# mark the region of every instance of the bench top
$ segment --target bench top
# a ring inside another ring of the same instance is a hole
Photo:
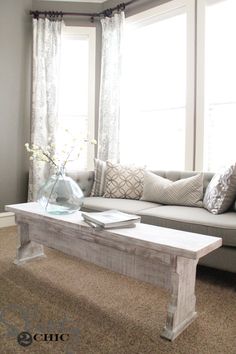
[[[198,259],[218,248],[223,244],[221,238],[172,229],[142,223],[138,224],[133,228],[126,228],[106,230],[98,230],[91,227],[84,222],[80,211],[67,215],[53,215],[44,211],[38,203],[27,203],[11,205],[6,206],[6,210],[14,213],[29,223],[39,222],[48,223],[52,226],[60,226],[61,231],[65,230],[69,228],[78,230],[78,238],[82,234],[84,238],[88,237],[91,242],[91,237],[96,242],[102,240],[103,245],[107,242],[112,248],[112,241],[115,244],[122,242],[122,246],[129,245],[143,247],[147,250],[150,249],[173,255],[185,257],[193,259]]]

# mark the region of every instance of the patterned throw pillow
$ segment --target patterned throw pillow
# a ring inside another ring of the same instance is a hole
[[[220,173],[215,174],[210,182],[207,187],[203,202],[203,206],[209,211],[214,214],[220,214],[225,212],[232,204],[236,197],[236,164],[233,164],[228,168]]]
[[[191,206],[202,207],[203,189],[203,174],[198,174],[194,176],[178,180],[174,182],[166,178],[161,177],[150,172],[148,172],[145,174],[143,195],[141,199],[147,201],[155,202],[161,204],[176,205]]]
[[[96,197],[103,196],[104,192],[105,184],[105,176],[106,166],[106,162],[95,158],[94,160],[95,168],[95,174],[94,181],[91,193],[91,196]]]
[[[109,198],[134,199],[138,200],[141,196],[143,191],[143,185],[145,169],[131,166],[127,166],[119,164],[115,164],[107,160],[106,165],[105,190],[104,197]]]

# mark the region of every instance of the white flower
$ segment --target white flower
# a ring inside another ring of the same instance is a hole
[[[62,148],[60,152],[56,149],[55,143],[52,143],[53,139],[52,137],[49,137],[48,144],[44,147],[34,144],[25,143],[25,147],[27,151],[30,155],[30,160],[35,160],[49,163],[49,165],[56,167],[58,170],[61,166],[65,167],[68,161],[73,161],[79,158],[79,151],[83,150],[83,145],[86,143],[96,144],[97,143],[95,139],[93,139],[90,141],[87,139],[82,140],[77,137],[71,135],[68,129],[64,129],[64,134],[69,133],[67,141]],[[73,160],[74,155],[75,159]]]

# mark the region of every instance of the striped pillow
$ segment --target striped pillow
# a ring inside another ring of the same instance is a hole
[[[149,201],[158,203],[162,204],[175,205],[191,206],[202,207],[203,191],[203,174],[201,173],[191,177],[178,180],[174,182],[166,178],[161,177],[150,172],[146,172],[144,180],[144,187],[143,194],[141,200]]]
[[[95,174],[94,181],[91,193],[91,196],[96,197],[103,196],[105,187],[105,178],[106,162],[95,158],[94,160],[95,170]]]

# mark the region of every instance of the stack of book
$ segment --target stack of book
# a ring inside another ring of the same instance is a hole
[[[82,212],[82,215],[86,223],[95,228],[101,228],[105,229],[114,228],[120,228],[135,227],[136,223],[140,222],[141,219],[140,216],[124,213],[117,210],[107,210],[109,211],[97,212]]]

